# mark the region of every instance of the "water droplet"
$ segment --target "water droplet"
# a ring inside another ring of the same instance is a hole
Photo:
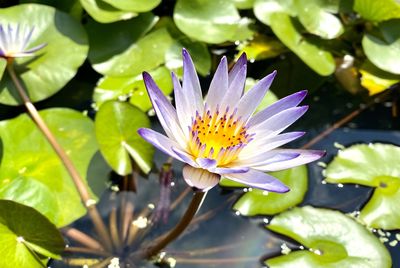
[[[235,215],[240,216],[242,214],[238,211],[235,211]]]
[[[398,241],[397,240],[393,240],[389,242],[389,244],[391,247],[395,247],[398,243]]]
[[[251,62],[249,63],[254,63],[255,61],[254,57],[253,59],[252,57],[249,61]]]
[[[148,206],[148,208],[154,210],[155,209],[155,205],[153,203],[149,203]]]
[[[16,239],[18,243],[22,243],[26,241],[25,240],[22,236],[18,236]]]
[[[344,186],[344,185],[340,183],[338,184],[337,185],[338,188],[343,188]]]

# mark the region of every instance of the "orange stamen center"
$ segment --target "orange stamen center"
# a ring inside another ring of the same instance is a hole
[[[193,156],[197,157],[215,159],[219,167],[227,164],[234,160],[245,145],[251,140],[250,135],[246,133],[246,128],[241,120],[236,115],[236,110],[229,114],[229,110],[228,107],[223,115],[217,109],[216,112],[212,113],[208,109],[202,114],[204,115],[197,114],[191,126],[191,136],[190,149]]]

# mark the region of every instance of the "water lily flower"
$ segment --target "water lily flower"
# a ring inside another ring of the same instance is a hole
[[[306,96],[306,91],[297,92],[278,101],[257,113],[255,111],[271,84],[276,72],[270,74],[258,82],[254,87],[244,94],[247,65],[247,59],[245,53],[240,57],[232,69],[228,72],[227,58],[223,57],[210,84],[207,96],[203,102],[201,87],[191,57],[184,48],[183,53],[183,81],[182,86],[174,73],[172,73],[176,106],[176,110],[162,93],[148,73],[143,73],[144,81],[150,98],[159,120],[167,136],[152,130],[143,128],[138,131],[143,138],[165,153],[185,163],[183,170],[183,178],[191,187],[205,192],[219,183],[221,176],[253,187],[275,192],[286,192],[290,189],[277,179],[265,172],[282,170],[305,164],[318,159],[325,154],[321,151],[293,149],[283,149],[277,148],[302,136],[305,132],[292,132],[279,134],[305,113],[309,106],[297,106]]]
[[[46,43],[41,44],[32,48],[28,48],[29,44],[34,28],[30,28],[24,27],[22,30],[19,24],[15,27],[10,26],[6,27],[0,24],[0,57],[12,59],[12,58],[33,56],[35,52],[46,46]]]

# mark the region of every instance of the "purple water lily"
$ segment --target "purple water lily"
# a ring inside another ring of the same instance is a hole
[[[138,132],[143,138],[165,153],[185,163],[183,170],[183,177],[190,186],[202,191],[206,191],[218,184],[221,176],[253,187],[275,192],[286,192],[290,189],[277,179],[265,172],[287,169],[314,161],[324,155],[323,151],[292,149],[279,149],[278,147],[302,136],[305,132],[292,132],[279,134],[305,113],[309,106],[298,106],[306,95],[306,91],[297,92],[278,101],[257,113],[253,114],[269,88],[275,76],[276,72],[270,74],[258,82],[254,87],[244,94],[247,65],[247,59],[245,53],[240,57],[232,69],[228,72],[227,58],[223,57],[211,82],[207,96],[203,102],[202,93],[196,71],[189,53],[184,48],[183,53],[183,84],[181,85],[175,74],[172,74],[175,96],[176,110],[162,93],[148,73],[143,73],[144,81],[154,109],[167,136],[161,134],[150,129],[141,128]]]
[[[15,28],[10,25],[6,27],[0,24],[0,57],[8,58],[25,57],[33,56],[35,52],[43,48],[46,44],[44,43],[34,47],[28,49],[34,28],[23,28],[18,24]]]

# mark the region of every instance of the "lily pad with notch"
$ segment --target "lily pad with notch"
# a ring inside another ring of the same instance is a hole
[[[375,143],[371,144],[360,144],[354,145],[339,152],[332,162],[328,164],[325,174],[327,183],[351,183],[358,184],[375,188],[372,197],[360,211],[359,219],[364,222],[370,227],[391,230],[400,228],[400,147],[390,144]]]
[[[271,268],[287,268],[291,267],[314,268],[329,268],[344,267],[373,268],[377,267],[384,268],[390,268],[392,263],[391,258],[387,250],[379,240],[363,226],[350,217],[345,215],[338,211],[316,208],[309,206],[292,209],[274,217],[267,227],[270,230],[289,237],[302,244],[306,249],[293,251],[288,254],[272,258],[266,260],[266,265]]]

